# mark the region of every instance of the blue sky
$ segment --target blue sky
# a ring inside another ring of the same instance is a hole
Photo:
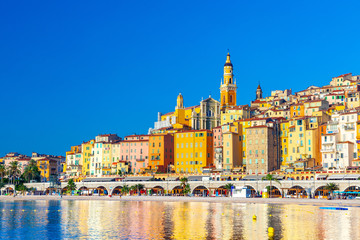
[[[254,98],[257,85],[260,80],[265,95],[269,95],[271,90],[290,88],[297,92],[311,85],[325,85],[335,76],[349,72],[359,74],[360,38],[359,1],[280,1],[226,1],[226,5],[219,1],[109,1],[105,3],[96,1],[1,1],[0,6],[0,113],[0,156],[12,151],[28,154],[32,151],[51,154],[64,155],[69,148],[102,133],[116,133],[120,136],[136,133],[146,133],[156,119],[158,111],[165,113],[174,110],[178,93],[183,93],[185,106],[195,105],[210,95],[219,100],[219,86],[227,51],[230,51],[238,86],[237,104],[247,104]]]

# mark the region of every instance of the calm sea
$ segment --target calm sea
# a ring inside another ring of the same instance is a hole
[[[52,200],[50,201],[28,201],[0,202],[0,212],[1,222],[0,229],[1,239],[143,239],[268,239],[268,227],[274,228],[274,239],[360,239],[360,207],[349,207],[349,211],[321,210],[319,206],[303,205],[249,204],[235,203],[169,202],[142,202],[90,201],[68,201]],[[256,214],[256,220],[252,219]]]

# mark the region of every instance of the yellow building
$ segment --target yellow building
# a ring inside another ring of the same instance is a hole
[[[51,179],[51,178],[56,181],[58,172],[57,170],[58,164],[56,160],[54,159],[47,158],[44,158],[36,160],[37,166],[40,172],[40,174],[42,181],[50,181]]]
[[[82,175],[85,176],[90,176],[90,168],[92,151],[94,146],[95,140],[91,140],[89,141],[84,143],[83,142],[81,146],[82,152],[82,162],[81,160],[82,168]]]
[[[233,77],[233,66],[230,59],[230,55],[228,52],[226,62],[224,65],[224,77],[223,82],[221,82],[220,92],[221,98],[221,108],[224,109],[228,107],[231,107],[236,106],[236,88],[237,90],[236,82]]]
[[[200,113],[200,105],[185,108],[184,105],[184,100],[182,94],[180,93],[177,98],[177,104],[175,108],[175,111],[163,115],[159,115],[157,124],[161,125],[160,126],[156,126],[155,125],[156,129],[161,129],[163,124],[167,129],[171,124],[172,128],[171,131],[175,131],[172,129],[179,130],[190,130],[191,128],[191,120],[193,112]]]
[[[290,120],[289,129],[289,142],[288,146],[289,152],[288,151],[289,159],[288,164],[292,164],[295,168],[295,170],[304,170],[307,166],[312,165],[317,165],[322,164],[318,161],[320,152],[318,138],[319,133],[318,128],[319,124],[318,117],[307,117],[305,118],[299,118]],[[313,161],[310,163],[307,161]]]
[[[242,143],[242,164],[243,168],[245,166],[246,168],[246,161],[247,157],[246,150],[246,128],[250,127],[251,125],[251,121],[247,120],[242,120],[238,121],[239,125],[237,126],[242,129],[239,129],[239,130],[242,134],[242,139],[241,137]]]
[[[281,169],[283,172],[288,165],[288,144],[289,126],[289,121],[284,121],[280,123],[280,142],[281,148],[280,153]]]
[[[237,120],[245,119],[250,118],[250,109],[248,105],[242,105],[240,106],[235,106],[230,108],[230,107],[224,110],[221,114],[221,125],[228,124],[226,123],[231,123]]]
[[[212,132],[208,130],[192,130],[190,131],[186,131],[179,133],[175,133],[174,138],[174,157],[175,169],[176,173],[201,173],[204,167],[212,167],[213,163],[213,145]]]
[[[68,166],[67,162],[70,157],[67,155],[72,155],[77,153],[81,153],[81,145],[77,145],[75,146],[71,146],[71,150],[66,152],[66,161],[64,165],[63,171],[64,173],[67,172],[68,167],[67,164]]]
[[[102,147],[103,153],[103,157],[101,165],[102,167],[102,175],[111,175],[111,170],[113,161],[112,160],[112,144],[110,143],[103,143],[103,149]]]

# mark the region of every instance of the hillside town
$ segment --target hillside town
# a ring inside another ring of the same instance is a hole
[[[211,173],[253,175],[265,175],[269,173],[293,173],[310,171],[357,170],[360,165],[360,86],[360,75],[345,74],[332,78],[327,86],[311,86],[299,92],[294,92],[290,89],[271,91],[271,96],[263,96],[263,91],[260,85],[254,87],[254,100],[245,105],[237,105],[237,85],[234,77],[233,66],[228,52],[224,66],[224,72],[220,87],[220,101],[209,97],[200,101],[196,106],[185,106],[185,97],[180,93],[177,97],[174,111],[163,114],[159,112],[153,126],[149,130],[147,134],[132,135],[121,137],[116,134],[101,134],[92,139],[75,146],[71,146],[65,157],[33,153],[31,157],[16,153],[10,153],[0,159],[4,165],[8,165],[13,161],[18,161],[22,172],[30,159],[35,160],[40,171],[42,181],[49,181],[51,177],[64,179],[73,178],[76,182],[89,177],[103,177],[117,175],[180,174],[207,174]]]

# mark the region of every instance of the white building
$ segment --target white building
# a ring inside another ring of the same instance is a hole
[[[321,137],[322,146],[321,147],[322,161],[323,168],[327,170],[330,169],[344,169],[352,165],[352,161],[357,158],[356,137],[356,124],[358,117],[358,112],[354,111],[349,112],[333,114],[330,122],[328,122],[327,129],[327,133]]]

